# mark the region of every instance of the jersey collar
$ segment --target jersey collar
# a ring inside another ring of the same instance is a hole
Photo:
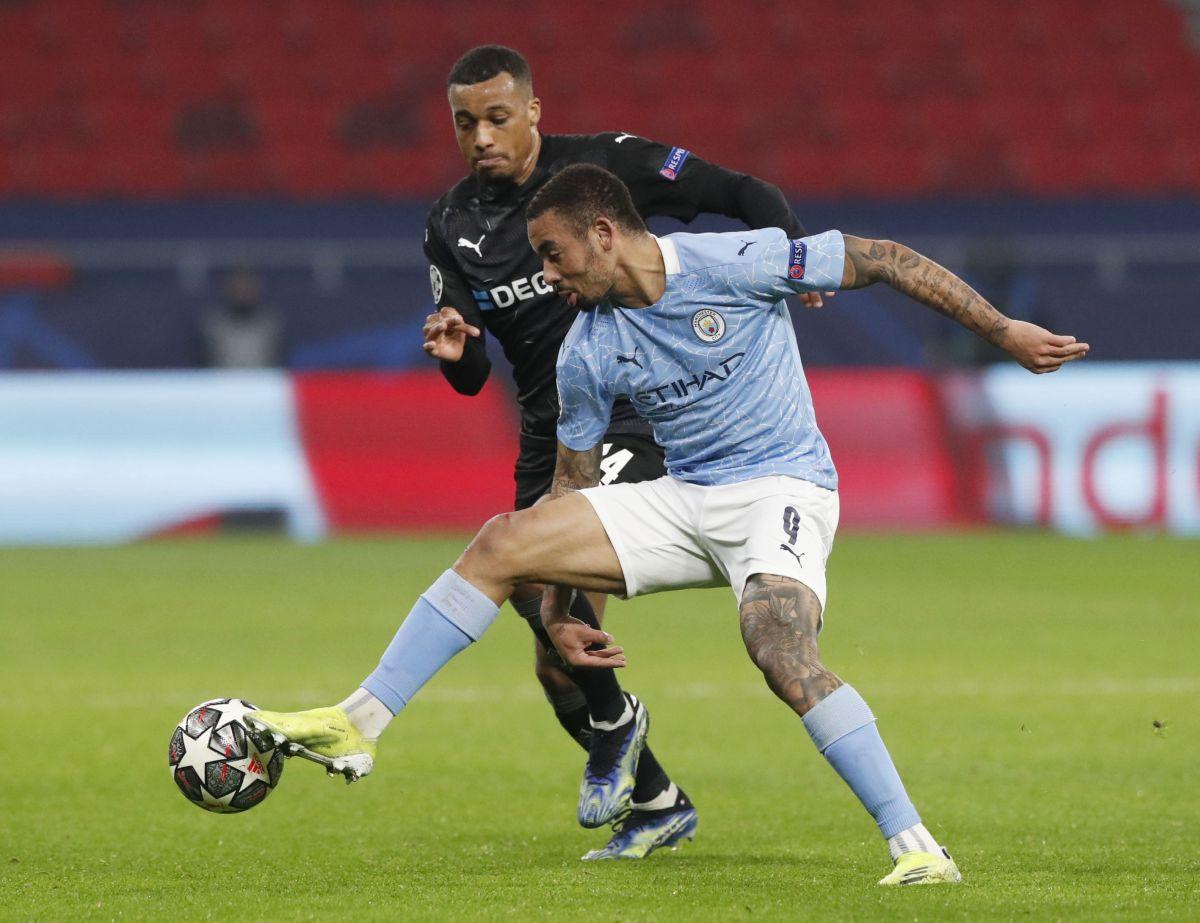
[[[655,240],[659,247],[663,258],[666,275],[675,275],[680,273],[680,265],[675,243],[668,238],[655,236]]]

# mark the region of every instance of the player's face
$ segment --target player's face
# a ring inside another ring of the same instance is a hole
[[[531,95],[528,87],[515,81],[506,71],[486,81],[470,85],[454,84],[449,88],[449,99],[460,149],[475,173],[488,181],[513,182],[523,180],[531,172],[536,155],[537,141],[536,127],[540,117],[540,101]]]
[[[553,287],[573,307],[589,308],[601,301],[612,288],[615,262],[610,251],[605,249],[596,227],[591,227],[583,238],[579,238],[553,209],[530,221],[528,229],[531,245],[542,259],[544,281]]]

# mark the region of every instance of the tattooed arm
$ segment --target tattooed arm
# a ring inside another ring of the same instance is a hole
[[[621,648],[608,646],[612,640],[611,635],[590,627],[569,615],[568,611],[574,589],[563,585],[547,585],[543,593],[542,610],[542,621],[547,633],[562,657],[572,667],[585,666],[621,667],[625,665]],[[539,502],[554,500],[584,488],[599,485],[602,449],[600,444],[583,451],[574,451],[559,441],[556,467],[550,491]]]
[[[573,491],[598,485],[600,480],[600,463],[602,455],[602,446],[598,444],[590,449],[582,451],[573,451],[559,441],[558,445],[556,465],[551,488],[546,498],[555,499]]]
[[[962,280],[941,266],[904,245],[885,240],[871,240],[844,235],[846,254],[842,289],[859,288],[882,282],[950,318],[1006,352],[1023,367],[1034,373],[1054,372],[1066,362],[1084,357],[1090,348],[1087,343],[1077,343],[1075,337],[1054,334],[1034,324],[1008,318],[997,310]]]

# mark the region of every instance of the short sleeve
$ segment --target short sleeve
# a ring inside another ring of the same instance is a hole
[[[845,254],[844,238],[840,231],[833,230],[793,240],[776,228],[760,234],[769,235],[756,258],[747,266],[743,281],[746,286],[745,293],[769,301],[777,301],[788,295],[808,291],[836,290],[841,287],[844,272]]]
[[[593,365],[576,347],[565,341],[559,353],[557,368],[557,379],[560,407],[557,435],[560,442],[572,451],[586,451],[601,442],[610,422],[613,398],[593,370]]]

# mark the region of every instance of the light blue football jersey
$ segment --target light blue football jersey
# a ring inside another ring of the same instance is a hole
[[[600,442],[608,426],[614,398],[626,395],[653,429],[656,440],[665,449],[668,472],[680,480],[701,485],[727,484],[770,475],[789,475],[835,490],[838,480],[828,447],[818,428],[793,329],[783,296],[797,292],[840,288],[844,267],[844,238],[837,230],[793,241],[779,228],[716,234],[674,234],[658,239],[666,268],[666,289],[660,301],[644,309],[625,308],[608,301],[579,315],[561,346],[556,370],[561,407],[557,438],[570,449],[583,452]]]

